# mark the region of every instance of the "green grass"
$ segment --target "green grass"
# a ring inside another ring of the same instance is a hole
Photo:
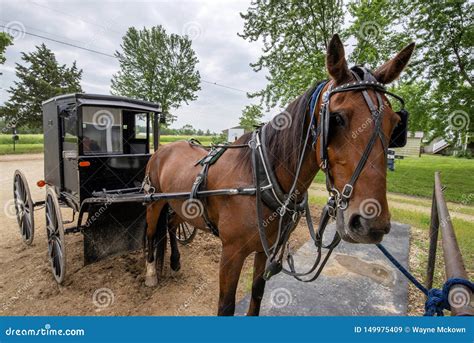
[[[452,223],[457,239],[458,244],[462,254],[466,269],[470,273],[474,273],[474,222],[456,218],[451,218]],[[395,208],[391,208],[392,219],[421,229],[424,231],[422,237],[416,237],[412,236],[413,239],[411,243],[416,245],[424,250],[428,250],[430,217],[430,215],[419,212]],[[441,280],[434,280],[438,283],[441,283]],[[438,239],[441,240],[441,233]],[[419,266],[422,269],[426,266]]]
[[[0,134],[0,155],[11,154],[34,153],[38,153],[43,152],[43,134],[20,134],[19,139],[16,143],[16,149],[17,150],[13,151],[13,147],[12,136],[8,134]],[[193,137],[197,139],[204,145],[210,145],[212,141],[212,136],[206,136],[166,135],[162,135],[160,138],[160,144],[168,144],[176,141],[189,139]]]
[[[472,195],[474,192],[474,160],[451,157],[440,156],[422,155],[422,158],[407,157],[402,160],[396,160],[394,172],[388,172],[388,176],[387,183],[389,192],[425,197],[430,198],[432,194],[434,182],[434,175],[435,171],[440,171],[442,183],[446,188],[444,192],[446,201],[464,203],[469,206],[473,201]],[[314,182],[324,183],[324,174],[319,172]]]
[[[15,143],[18,144],[43,144],[43,134],[19,134],[19,140]],[[12,135],[10,134],[0,134],[0,145],[12,145]]]
[[[417,206],[427,207],[430,208],[431,206],[432,200],[431,198],[427,199],[423,198],[406,198],[400,199],[398,195],[394,196],[392,195],[388,195],[388,201],[400,202]],[[447,203],[448,209],[450,211],[466,214],[474,216],[474,206],[467,207],[469,206],[461,206],[457,203]],[[467,201],[465,205],[468,205]]]
[[[198,140],[202,143],[207,141],[211,142],[212,136],[197,136],[177,135],[161,135],[160,138],[160,143],[164,143],[162,144],[173,142],[180,140],[186,140],[192,138],[194,138]]]
[[[1,146],[0,144],[0,155],[13,154],[37,153],[39,153],[43,152],[43,144],[20,144],[16,145],[16,148],[14,152],[13,149],[13,145],[2,144]]]

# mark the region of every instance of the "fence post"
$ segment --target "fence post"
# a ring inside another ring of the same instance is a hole
[[[433,188],[431,216],[429,234],[429,250],[427,266],[427,271],[425,283],[425,287],[428,289],[431,289],[433,285],[433,280],[435,267],[437,247],[439,227],[439,221],[437,207],[435,187]]]
[[[449,213],[442,190],[440,176],[440,172],[435,172],[435,195],[440,227],[442,235],[442,246],[443,250],[446,276],[447,279],[454,278],[459,278],[468,279],[461,253],[456,238]],[[472,300],[472,293],[469,288],[462,285],[454,285],[449,292],[449,298],[451,307],[451,311],[454,316],[474,316],[474,308],[469,304]],[[456,305],[463,304],[460,306]]]

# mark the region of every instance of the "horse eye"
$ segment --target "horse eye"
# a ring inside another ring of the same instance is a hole
[[[337,112],[331,112],[330,115],[330,125],[341,126],[345,126],[345,119],[343,115],[341,113]]]

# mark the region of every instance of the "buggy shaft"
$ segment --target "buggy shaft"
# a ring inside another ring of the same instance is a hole
[[[185,199],[190,197],[191,193],[189,192],[177,192],[173,193],[164,193],[138,194],[117,194],[106,196],[101,196],[89,198],[84,200],[84,203],[116,203],[137,202],[148,203],[161,200],[180,199]],[[255,187],[250,187],[248,188],[236,188],[213,190],[205,190],[197,192],[197,198],[200,198],[212,196],[241,195],[255,195]]]

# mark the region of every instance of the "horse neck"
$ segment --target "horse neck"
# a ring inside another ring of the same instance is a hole
[[[298,177],[297,178],[296,189],[299,194],[303,194],[307,191],[319,169],[316,157],[316,151],[312,148],[313,136],[310,134],[309,140],[306,144],[305,152]],[[274,166],[276,176],[280,184],[282,189],[285,193],[289,192],[294,182],[297,166],[288,156],[279,156]],[[306,135],[311,121],[309,114],[306,112],[305,119],[305,123],[303,127],[302,141],[299,145],[287,140],[280,140],[281,144],[286,144],[281,151],[286,151],[297,156],[300,156],[304,147]],[[276,138],[277,142],[279,139],[278,135],[283,134],[284,133],[278,132]]]

